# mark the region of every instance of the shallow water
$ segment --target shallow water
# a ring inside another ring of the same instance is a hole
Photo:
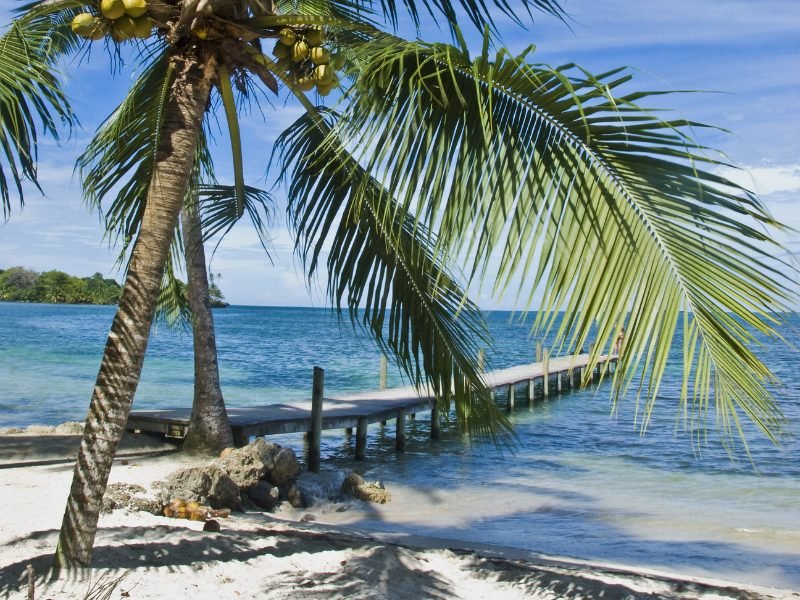
[[[478,445],[465,445],[456,431],[445,425],[442,441],[430,442],[427,414],[411,422],[406,453],[394,453],[394,426],[371,426],[367,462],[356,466],[368,479],[382,479],[395,497],[389,505],[329,514],[328,518],[365,527],[522,548],[534,552],[728,577],[732,580],[800,589],[800,401],[796,353],[783,346],[769,345],[761,353],[783,381],[782,404],[793,433],[778,449],[748,428],[751,454],[758,473],[738,446],[732,459],[710,425],[707,441],[697,448],[675,415],[681,375],[673,368],[666,376],[648,435],[641,437],[634,427],[632,402],[623,404],[620,414],[610,419],[609,384],[581,392],[571,392],[512,415],[520,441],[514,453]],[[332,394],[375,388],[380,354],[371,344],[325,310],[251,307],[233,307],[215,312],[224,392],[229,405],[243,406],[309,397],[313,364],[326,368],[326,393]],[[114,307],[0,304],[0,427],[83,420]],[[152,339],[134,408],[191,406],[191,336],[160,327]],[[491,313],[490,324],[500,347],[489,359],[495,368],[533,360],[534,346],[526,327],[515,325],[508,313]],[[322,436],[325,468],[352,468],[353,443],[337,431]],[[300,436],[283,436],[276,441],[301,449]],[[791,341],[799,321],[795,318],[785,332]],[[402,383],[398,374],[390,371],[390,385]]]

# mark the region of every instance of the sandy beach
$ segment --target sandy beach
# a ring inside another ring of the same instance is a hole
[[[470,547],[448,540],[361,531],[347,524],[326,522],[326,511],[314,505],[306,509],[281,511],[275,515],[254,511],[237,513],[221,521],[221,532],[203,532],[201,523],[155,516],[149,513],[118,510],[101,516],[90,581],[66,578],[54,580],[47,576],[72,475],[72,463],[78,443],[78,435],[54,434],[47,428],[34,428],[22,433],[0,435],[0,491],[4,515],[0,525],[0,595],[5,598],[25,598],[28,590],[27,565],[34,567],[37,598],[265,598],[762,598],[800,598],[800,593],[789,590],[749,587],[709,579],[685,578],[680,574],[624,569],[614,565],[546,558],[520,550],[492,547]],[[123,440],[109,481],[149,486],[174,471],[203,461],[177,452],[171,445],[142,435]]]

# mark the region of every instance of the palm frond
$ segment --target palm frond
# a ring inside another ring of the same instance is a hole
[[[619,91],[630,87],[631,74],[621,69],[595,76],[571,64],[556,68],[528,62],[528,51],[517,57],[502,49],[490,58],[488,36],[482,54],[472,61],[465,51],[445,45],[431,45],[383,36],[362,45],[357,84],[350,90],[348,110],[337,126],[338,140],[325,150],[331,162],[351,160],[351,152],[364,168],[364,186],[375,176],[398,197],[403,211],[417,214],[420,221],[439,233],[439,245],[462,258],[473,282],[496,280],[495,292],[503,292],[520,280],[516,296],[530,308],[535,291],[543,294],[539,326],[551,327],[559,311],[566,311],[557,336],[572,347],[581,347],[594,330],[597,337],[593,359],[610,350],[621,325],[627,329],[619,370],[615,377],[615,401],[640,374],[647,399],[642,427],[646,427],[680,314],[685,312],[684,339],[696,341],[683,353],[684,379],[694,381],[694,389],[686,389],[681,402],[692,401],[696,413],[706,413],[708,396],[713,392],[717,417],[726,433],[738,428],[738,414],[745,414],[772,438],[780,433],[782,417],[770,390],[775,377],[753,352],[757,333],[775,336],[776,314],[793,300],[785,273],[792,269],[772,258],[780,249],[768,234],[780,226],[753,194],[714,172],[726,163],[694,140],[702,125],[679,119],[665,121],[641,103],[657,93]]]
[[[207,241],[219,235],[219,244],[235,224],[241,220],[243,214],[247,214],[263,248],[269,257],[271,240],[269,232],[274,222],[274,201],[268,192],[251,186],[244,186],[241,195],[242,209],[239,208],[239,197],[236,187],[216,184],[199,184],[197,188],[198,201],[200,209],[203,234],[203,240]]]
[[[367,176],[339,145],[335,163],[330,161],[329,150],[337,141],[329,126],[336,121],[336,114],[327,111],[325,121],[316,113],[303,116],[282,134],[275,147],[282,160],[282,170],[289,183],[289,220],[297,236],[297,251],[312,279],[327,253],[328,295],[341,315],[345,305],[353,323],[360,323],[386,353],[391,353],[416,386],[430,389],[446,408],[453,394],[458,424],[463,432],[507,442],[513,435],[510,424],[495,405],[477,370],[478,348],[491,343],[480,311],[470,302],[456,280],[448,274],[445,256],[436,252],[434,236],[396,208],[394,197],[375,180]]]
[[[123,252],[136,236],[143,214],[162,126],[163,112],[174,73],[164,52],[145,67],[130,93],[104,123],[77,162],[85,200],[90,207],[100,209],[104,199],[111,199],[110,205],[104,210],[108,235],[115,240],[122,240]]]
[[[40,131],[58,140],[60,124],[71,128],[77,121],[54,70],[54,54],[50,28],[47,24],[15,21],[0,38],[0,201],[2,205],[4,218],[8,218],[11,208],[11,188],[15,187],[21,207],[24,200],[23,180],[27,179],[38,187],[37,174],[37,160],[38,136]]]

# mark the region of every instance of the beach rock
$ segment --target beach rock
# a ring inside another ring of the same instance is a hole
[[[302,489],[293,483],[288,489],[286,494],[286,498],[291,506],[295,508],[307,508],[309,504],[308,500],[301,490]]]
[[[169,475],[166,481],[157,483],[159,499],[163,505],[168,503],[172,498],[179,497],[209,505],[215,509],[228,508],[236,510],[241,509],[240,489],[226,471],[216,464],[212,463],[201,467],[193,467],[180,470]]]
[[[18,428],[8,428],[0,430],[0,434],[5,435],[13,435],[20,434],[24,433],[24,429]]]
[[[381,482],[370,483],[365,481],[361,476],[354,472],[352,472],[344,478],[341,488],[341,492],[360,500],[382,504],[389,502],[391,498],[390,495]]]
[[[117,483],[107,486],[102,505],[102,513],[108,513],[116,509],[125,509],[138,512],[147,512],[152,514],[161,515],[162,503],[157,499],[147,494],[145,488],[139,485],[122,483]]]
[[[261,481],[254,486],[246,490],[247,498],[260,509],[272,512],[280,502],[280,493],[278,487],[274,486],[270,483],[266,481]]]
[[[265,479],[277,485],[287,482],[298,474],[300,470],[300,465],[292,449],[267,442],[262,438],[257,438],[254,442],[242,448],[236,449],[224,450],[220,458],[213,462],[226,471],[237,485],[243,489],[255,486],[260,480]]]
[[[82,435],[84,431],[84,422],[79,422],[72,421],[70,422],[65,422],[58,425],[53,428],[53,433],[59,435]]]
[[[217,521],[212,519],[207,521],[206,521],[203,527],[203,531],[210,532],[219,532],[221,529],[220,523]]]
[[[300,465],[294,452],[291,448],[285,448],[275,445],[279,449],[274,455],[273,462],[268,474],[268,479],[277,485],[287,482],[297,476],[300,471]]]
[[[212,463],[217,465],[229,474],[231,479],[241,488],[249,488],[254,486],[265,477],[269,469],[274,463],[269,445],[263,438],[259,438],[254,442],[242,448],[234,449],[228,452],[223,451],[223,455]]]
[[[41,425],[30,425],[25,428],[25,433],[31,435],[52,435],[55,431],[55,427],[51,426]]]

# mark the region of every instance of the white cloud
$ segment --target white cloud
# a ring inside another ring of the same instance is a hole
[[[800,165],[782,165],[778,166],[749,166],[738,169],[729,168],[721,169],[720,174],[741,186],[753,191],[762,197],[790,192],[800,192]]]

